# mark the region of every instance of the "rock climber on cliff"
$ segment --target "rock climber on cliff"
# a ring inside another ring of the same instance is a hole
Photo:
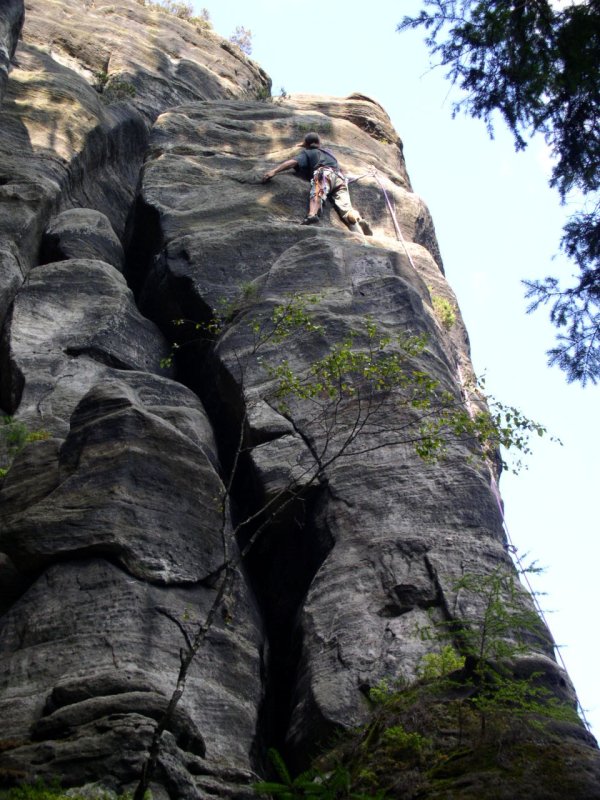
[[[365,235],[372,235],[372,230],[369,224],[351,204],[347,181],[341,171],[336,158],[329,150],[321,147],[320,138],[316,132],[307,133],[301,146],[303,150],[296,156],[285,161],[264,174],[261,182],[266,183],[278,173],[293,169],[302,177],[311,181],[309,208],[308,214],[301,224],[308,225],[318,223],[323,203],[329,197],[341,219],[350,229],[357,224]]]

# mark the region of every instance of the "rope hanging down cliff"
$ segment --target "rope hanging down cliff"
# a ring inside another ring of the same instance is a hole
[[[514,561],[520,577],[524,583],[531,597],[537,612],[548,629],[550,629],[550,626],[538,599],[538,594],[534,589],[529,579],[528,574],[529,571],[522,561],[518,549],[514,544],[507,524],[497,481],[488,465],[490,476],[490,486],[493,494],[496,500],[506,538],[506,542],[505,549],[511,556]],[[587,718],[585,711],[578,698],[576,698],[578,712],[588,732],[592,733],[592,729],[590,723]],[[559,645],[554,644],[554,650],[557,660],[565,673],[569,674]]]
[[[319,134],[310,131],[298,146],[304,149],[296,156],[286,160],[264,174],[262,178],[263,183],[269,182],[275,175],[292,169],[297,173],[311,182],[308,214],[301,224],[306,225],[317,224],[324,203],[329,197],[343,222],[353,230],[357,224],[363,234],[369,236],[374,235],[370,225],[351,204],[348,187],[351,183],[355,183],[367,176],[373,177],[380,188],[392,219],[397,240],[401,242],[412,268],[416,268],[408,249],[390,199],[380,176],[376,169],[372,167],[360,176],[348,179],[342,173],[336,158],[331,151],[321,146]]]
[[[375,168],[371,167],[368,171],[358,177],[349,179],[348,184],[357,182],[363,178],[369,176],[374,177],[380,188],[384,197],[386,204],[391,216],[397,238],[402,244],[405,252],[412,267],[416,270],[415,265],[409,252],[398,221],[387,192],[379,174]]]

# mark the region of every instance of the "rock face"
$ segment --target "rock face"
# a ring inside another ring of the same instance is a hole
[[[70,208],[93,209],[106,215],[118,237],[123,237],[147,143],[149,125],[164,109],[183,101],[256,96],[270,87],[267,76],[238,50],[209,31],[132,0],[113,5],[57,0],[32,0],[26,5],[27,21],[3,99],[0,168],[0,308],[5,312],[29,269],[39,263],[40,238],[53,216]],[[0,8],[0,52],[7,55],[0,63],[3,89],[8,65],[22,17],[22,4],[12,0]]]
[[[56,216],[47,227],[42,244],[41,257],[42,264],[72,258],[88,258],[100,260],[112,265],[122,272],[124,267],[124,253],[123,248],[107,217],[99,212],[89,209],[69,209]]]
[[[24,8],[22,0],[6,0],[0,10],[0,104],[2,101],[8,79],[8,74],[10,67],[10,63],[16,48],[18,36],[23,23],[24,13]]]
[[[425,461],[414,450],[423,421],[414,385],[333,403],[327,392],[277,396],[278,366],[305,377],[318,361],[351,341],[365,354],[381,336],[423,381],[432,379],[462,408],[472,402],[463,384],[472,371],[461,314],[447,331],[433,312],[432,295],[456,302],[445,279],[429,210],[411,190],[399,138],[382,108],[359,93],[344,99],[297,96],[281,102],[259,101],[270,81],[256,65],[209,30],[131,0],[114,5],[32,0],[1,110],[3,130],[0,183],[1,405],[30,434],[12,451],[0,487],[0,782],[58,778],[69,787],[97,783],[118,792],[136,786],[157,722],[164,718],[189,647],[198,651],[184,675],[186,687],[166,722],[151,788],[157,798],[253,797],[250,785],[264,768],[266,747],[275,744],[300,766],[336,731],[360,725],[369,718],[368,689],[388,679],[414,680],[426,655],[440,646],[417,633],[437,622],[474,625],[485,616],[485,599],[458,586],[467,575],[512,574],[490,468],[466,440],[451,441],[444,461]],[[308,186],[290,173],[261,184],[266,166],[286,159],[307,130],[318,130],[348,173],[363,177],[350,188],[354,204],[373,225],[373,238],[347,228],[328,206],[319,226],[302,226]],[[555,661],[550,634],[540,624],[512,667],[536,672],[557,699],[574,704],[574,690]],[[600,798],[598,753],[580,725],[563,729],[573,746],[563,768],[574,775],[572,798]],[[0,36],[10,54],[19,8],[8,4]],[[399,242],[382,193],[382,185],[395,208],[405,242]],[[427,346],[401,355],[408,335],[426,337]],[[174,360],[170,356],[173,338],[181,345]],[[216,339],[213,320],[226,320]]]

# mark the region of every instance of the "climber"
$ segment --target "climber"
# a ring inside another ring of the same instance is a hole
[[[308,214],[301,224],[308,225],[318,223],[323,203],[329,197],[342,221],[351,229],[357,224],[365,235],[373,235],[370,225],[352,206],[349,195],[347,181],[340,169],[336,158],[331,152],[320,146],[320,138],[316,132],[307,133],[303,142],[298,146],[304,148],[298,155],[283,162],[263,175],[262,182],[266,183],[278,173],[293,169],[302,177],[311,181],[311,187]]]

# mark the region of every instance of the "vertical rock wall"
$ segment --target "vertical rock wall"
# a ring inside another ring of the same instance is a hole
[[[131,1],[114,5],[56,2],[28,2],[24,27],[1,108],[0,245],[0,315],[4,323],[1,359],[1,410],[48,437],[25,448],[2,483],[0,583],[2,587],[0,707],[3,781],[57,776],[69,785],[103,780],[108,787],[121,788],[137,778],[154,723],[164,709],[177,675],[182,636],[178,623],[202,617],[216,594],[211,575],[221,562],[220,517],[214,498],[223,490],[218,452],[211,425],[198,398],[159,366],[170,346],[155,324],[140,314],[123,272],[126,231],[153,118],[171,105],[186,100],[252,96],[269,85],[265,74],[215,34]],[[235,630],[220,617],[211,634],[204,659],[190,672],[187,695],[167,733],[160,778],[172,796],[197,796],[199,784],[247,782],[262,695],[262,625],[245,582],[237,575],[231,601]],[[12,7],[2,7],[3,23],[19,15]]]
[[[299,372],[372,318],[386,335],[426,334],[428,344],[417,365],[459,399],[470,368],[467,336],[459,316],[450,333],[439,324],[431,304],[432,292],[456,302],[445,280],[429,212],[410,187],[399,139],[383,109],[361,94],[342,99],[299,96],[280,102],[256,102],[270,84],[261,69],[210,32],[129,0],[116,5],[31,1],[0,114],[2,159],[0,170],[1,411],[44,435],[18,452],[0,486],[0,782],[57,777],[71,787],[97,782],[118,792],[135,784],[153,731],[175,687],[185,634],[204,620],[218,592],[220,570],[236,524],[282,490],[328,440],[299,403],[283,410],[269,399],[270,375],[254,358],[251,323],[296,294],[315,294],[314,317],[324,333],[295,342],[287,354]],[[325,467],[303,500],[268,526],[233,576],[233,584],[190,671],[183,697],[165,732],[153,788],[156,798],[253,797],[249,785],[263,765],[264,746],[275,742],[301,764],[331,732],[362,723],[370,713],[365,691],[390,675],[412,679],[431,645],[417,634],[432,619],[478,619],[482,602],[455,588],[463,575],[511,568],[488,467],[460,443],[437,465],[421,461],[410,442],[389,435],[406,412],[400,397],[387,409],[389,424],[365,430],[360,446]],[[301,226],[308,186],[289,173],[261,185],[266,165],[286,159],[307,130],[318,130],[349,173],[360,175],[375,167],[393,203],[406,241],[399,244],[378,182],[369,174],[351,187],[355,204],[373,224],[373,238],[348,230],[328,208],[320,227]],[[173,367],[163,368],[176,317],[207,322],[226,302],[234,309],[230,328],[216,349],[190,345]],[[573,703],[574,691],[555,662],[550,634],[542,630],[522,659],[522,669],[539,669],[556,695]],[[241,427],[244,435],[239,474],[230,494],[225,491]],[[280,345],[264,347],[264,360],[275,363]]]

